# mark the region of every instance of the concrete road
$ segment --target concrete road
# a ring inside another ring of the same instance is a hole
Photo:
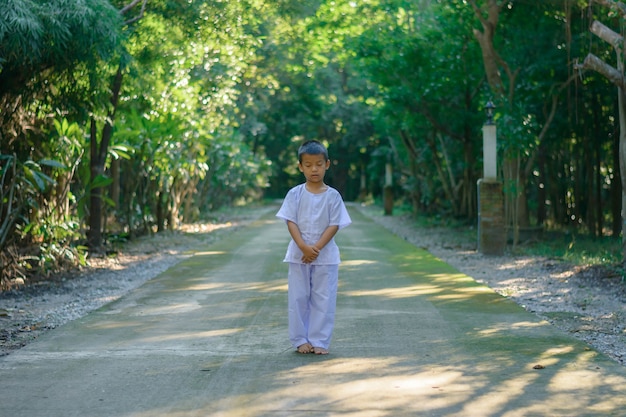
[[[122,299],[47,334],[21,350],[0,359],[0,417],[35,417],[342,416],[459,416],[626,416],[626,369],[421,250],[403,241],[351,209],[354,223],[336,237],[343,253],[335,335],[329,356],[297,355],[287,342],[286,295],[286,267],[281,261],[289,238],[285,225],[273,218],[273,211],[250,227],[241,230],[189,258]]]

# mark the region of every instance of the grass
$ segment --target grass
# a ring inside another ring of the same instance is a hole
[[[612,270],[620,275],[625,276],[623,265],[621,239],[612,237],[598,237],[564,228],[560,230],[551,230],[543,233],[541,240],[523,243],[518,245],[514,248],[509,244],[509,250],[518,255],[543,257],[560,260],[573,265],[584,266],[600,266]],[[477,239],[476,225],[464,219],[456,219],[450,216],[432,215],[418,215],[413,217],[414,224],[418,227],[440,229],[452,232],[462,241],[471,241]],[[411,207],[407,205],[399,205],[394,207],[394,216],[411,215]]]
[[[573,234],[569,232],[561,231],[552,231],[544,234],[543,238],[539,241],[534,242],[518,246],[517,251],[519,254],[557,258],[578,265],[600,265],[605,266],[620,265],[622,261],[621,256],[621,240],[611,237],[598,237],[582,234]]]

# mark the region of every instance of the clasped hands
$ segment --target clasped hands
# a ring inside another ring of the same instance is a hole
[[[301,260],[304,264],[309,264],[316,260],[319,254],[320,250],[316,246],[312,245],[308,245],[303,248],[302,249],[303,254]]]

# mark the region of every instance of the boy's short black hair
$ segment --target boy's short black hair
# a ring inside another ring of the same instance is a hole
[[[328,152],[325,146],[320,142],[316,140],[310,140],[305,142],[299,147],[298,152],[298,158],[299,162],[302,162],[302,154],[317,155],[322,154],[327,162],[328,158],[329,160]]]

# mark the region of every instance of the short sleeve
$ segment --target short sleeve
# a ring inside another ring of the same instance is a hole
[[[299,187],[301,186],[296,186],[290,190],[285,197],[281,206],[279,210],[275,216],[286,221],[297,222],[297,213],[298,205]]]
[[[350,225],[352,222],[348,212],[341,196],[338,191],[334,190],[333,200],[331,205],[330,220],[329,224],[334,226],[338,226],[339,230],[340,230]]]

